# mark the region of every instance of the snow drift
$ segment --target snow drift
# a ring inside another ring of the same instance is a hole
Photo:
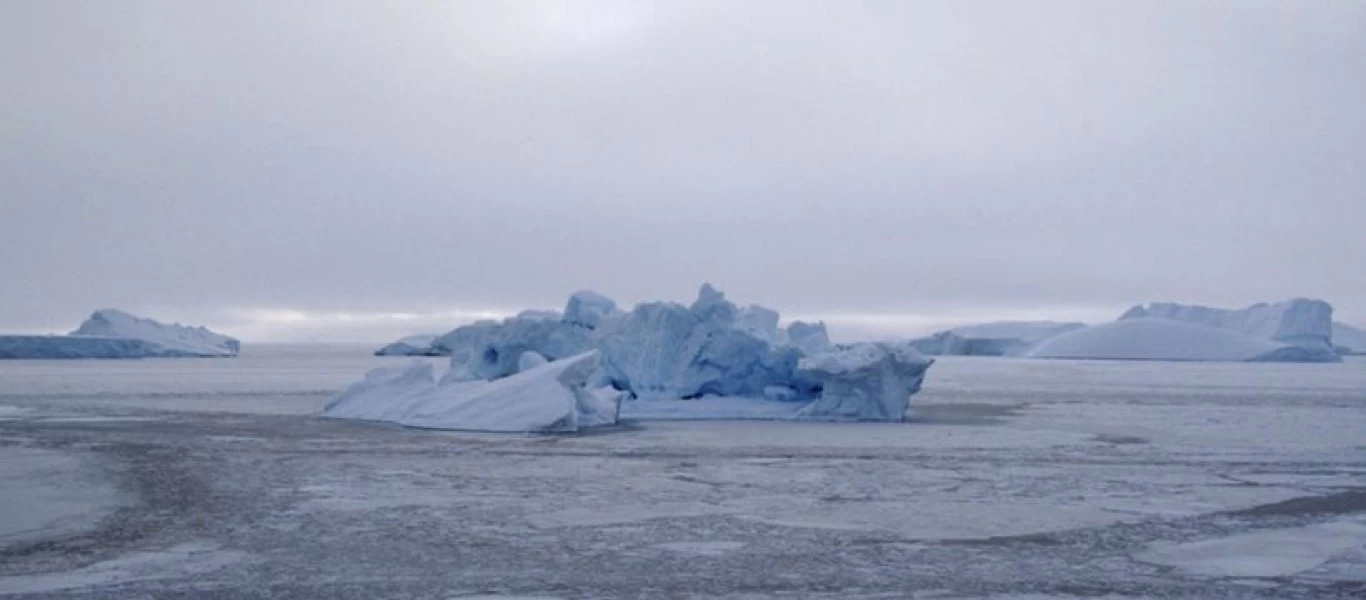
[[[164,324],[150,319],[140,318],[119,310],[103,309],[96,311],[73,332],[65,336],[0,336],[0,358],[136,358],[159,357],[233,357],[240,352],[240,344],[236,339],[213,332],[203,327],[190,327],[177,324]]]

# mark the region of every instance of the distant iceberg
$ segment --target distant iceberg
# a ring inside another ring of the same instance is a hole
[[[1338,322],[1332,322],[1332,341],[1341,354],[1347,354],[1366,355],[1366,331]]]
[[[433,386],[439,392],[480,389],[592,354],[594,369],[587,381],[570,385],[582,406],[592,405],[592,398],[621,393],[620,414],[641,418],[769,418],[902,421],[911,396],[917,392],[932,362],[908,346],[867,345],[831,346],[824,324],[795,322],[782,328],[778,312],[758,305],[739,307],[710,285],[703,285],[692,305],[663,302],[642,303],[629,311],[619,310],[611,299],[588,290],[572,294],[563,313],[531,312],[500,321],[484,321],[457,328],[430,341],[430,346],[450,355],[450,367]],[[410,425],[523,432],[527,422],[480,421],[476,428],[474,420],[414,422],[410,415],[414,404],[430,405],[431,391],[411,392],[412,381],[436,376],[416,365],[404,370],[377,370],[336,398],[326,414],[334,417],[388,420]],[[541,406],[547,386],[502,389],[497,399],[510,405]],[[606,412],[601,401],[597,411],[583,409],[577,423],[608,421],[582,416]]]
[[[177,324],[164,324],[150,319],[140,318],[119,310],[104,309],[96,311],[70,335],[32,336],[0,336],[0,358],[29,359],[193,357],[233,357],[240,352],[240,343],[236,339],[213,332],[203,327],[190,327]]]
[[[1274,304],[1258,304],[1244,309],[1234,310],[1168,303],[1154,303],[1129,309],[1115,322],[1073,331],[1045,340],[1027,352],[1026,356],[1036,358],[1229,361],[1329,362],[1340,360],[1332,341],[1331,305],[1320,300],[1294,299]]]
[[[1046,340],[1029,351],[1026,356],[1032,358],[1198,361],[1313,361],[1312,357],[1301,348],[1233,331],[1159,318],[1131,318],[1074,331]]]
[[[1297,298],[1282,302],[1262,303],[1236,310],[1172,303],[1152,303],[1146,306],[1134,306],[1124,314],[1121,319],[1153,317],[1229,330],[1304,348],[1308,353],[1327,357],[1333,354],[1332,305],[1321,300]]]
[[[944,355],[971,356],[1018,356],[1024,354],[1034,345],[1044,340],[1066,332],[1084,328],[1086,324],[1077,322],[1031,321],[1002,321],[956,328],[939,332],[931,336],[910,341],[911,346],[923,354],[935,356]]]
[[[378,356],[442,356],[448,354],[432,345],[437,336],[437,334],[418,334],[404,337],[392,343],[385,345],[374,352]]]

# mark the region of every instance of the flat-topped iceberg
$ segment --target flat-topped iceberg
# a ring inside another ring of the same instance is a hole
[[[0,335],[0,359],[88,359],[111,358],[139,358],[157,356],[161,349],[147,341],[128,338],[119,338],[88,336],[42,335]]]
[[[1297,345],[1281,343],[1232,330],[1193,324],[1181,321],[1150,317],[1124,319],[1110,323],[1068,332],[1041,342],[1025,355],[1031,358],[1099,359],[1110,360],[1229,361],[1288,362],[1315,362],[1321,360],[1321,354]]]
[[[1332,305],[1322,300],[1297,298],[1277,303],[1260,303],[1241,309],[1222,309],[1203,306],[1160,302],[1130,308],[1120,319],[1159,318],[1232,331],[1284,344],[1304,348],[1306,356],[1315,357],[1307,360],[1331,361],[1336,358],[1333,345]]]
[[[74,331],[70,335],[31,336],[0,336],[0,358],[138,358],[161,357],[233,357],[240,352],[240,343],[236,339],[213,332],[203,327],[192,327],[175,324],[164,324],[151,319],[140,318],[120,310],[104,309],[96,311]]]
[[[931,363],[908,346],[831,346],[824,324],[795,322],[781,327],[779,312],[757,305],[739,307],[710,285],[703,285],[691,306],[670,302],[645,302],[626,312],[602,294],[584,291],[572,294],[563,313],[541,311],[463,326],[434,339],[430,345],[450,354],[450,367],[432,389],[453,392],[498,384],[589,354],[594,355],[593,369],[577,394],[581,422],[591,420],[587,414],[617,414],[615,399],[609,412],[601,400],[596,411],[587,409],[593,399],[622,394],[621,414],[660,418],[780,418],[842,420],[902,420],[906,407]],[[435,375],[411,366],[411,371],[377,371],[339,396],[328,409],[328,417],[363,418],[377,413],[404,425],[522,431],[526,422],[489,421],[475,427],[465,411],[460,419],[417,422],[411,416],[414,403],[407,381]],[[387,388],[394,409],[347,408],[353,401],[365,406],[377,401],[374,390]],[[521,392],[498,397],[539,406],[539,401]],[[409,416],[393,418],[391,409]]]
[[[614,424],[617,420],[619,392],[612,390],[595,390],[588,387],[589,379],[599,366],[599,355],[595,350],[556,361],[531,364],[527,370],[493,381],[437,381],[431,363],[418,360],[401,367],[385,367],[371,371],[363,380],[348,387],[330,401],[322,412],[324,417],[392,422],[411,427],[438,429],[500,432],[574,432],[584,427]]]
[[[1237,310],[1159,302],[1131,307],[1115,322],[1064,333],[1040,342],[1025,353],[1026,357],[1095,359],[1283,362],[1340,362],[1333,338],[1332,306],[1321,300],[1297,298],[1282,302],[1262,303]]]

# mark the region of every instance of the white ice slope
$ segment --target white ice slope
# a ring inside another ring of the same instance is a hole
[[[598,367],[599,355],[595,350],[579,355],[541,364],[504,378],[491,381],[447,381],[437,384],[430,362],[415,361],[405,366],[376,369],[332,399],[324,409],[324,417],[394,422],[409,427],[437,429],[500,432],[573,432],[582,427],[615,424],[619,394],[610,390],[589,390],[587,380]]]

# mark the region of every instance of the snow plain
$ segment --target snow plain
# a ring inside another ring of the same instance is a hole
[[[585,436],[506,435],[426,431],[311,417],[360,371],[410,360],[369,356],[367,347],[330,350],[264,347],[232,361],[0,362],[0,448],[63,462],[91,494],[116,499],[90,524],[0,546],[0,597],[432,598],[509,597],[586,598],[1359,598],[1366,589],[1366,361],[1354,356],[1339,364],[1169,363],[941,357],[913,401],[909,423],[631,422]],[[4,502],[49,489],[36,474],[11,475]]]

